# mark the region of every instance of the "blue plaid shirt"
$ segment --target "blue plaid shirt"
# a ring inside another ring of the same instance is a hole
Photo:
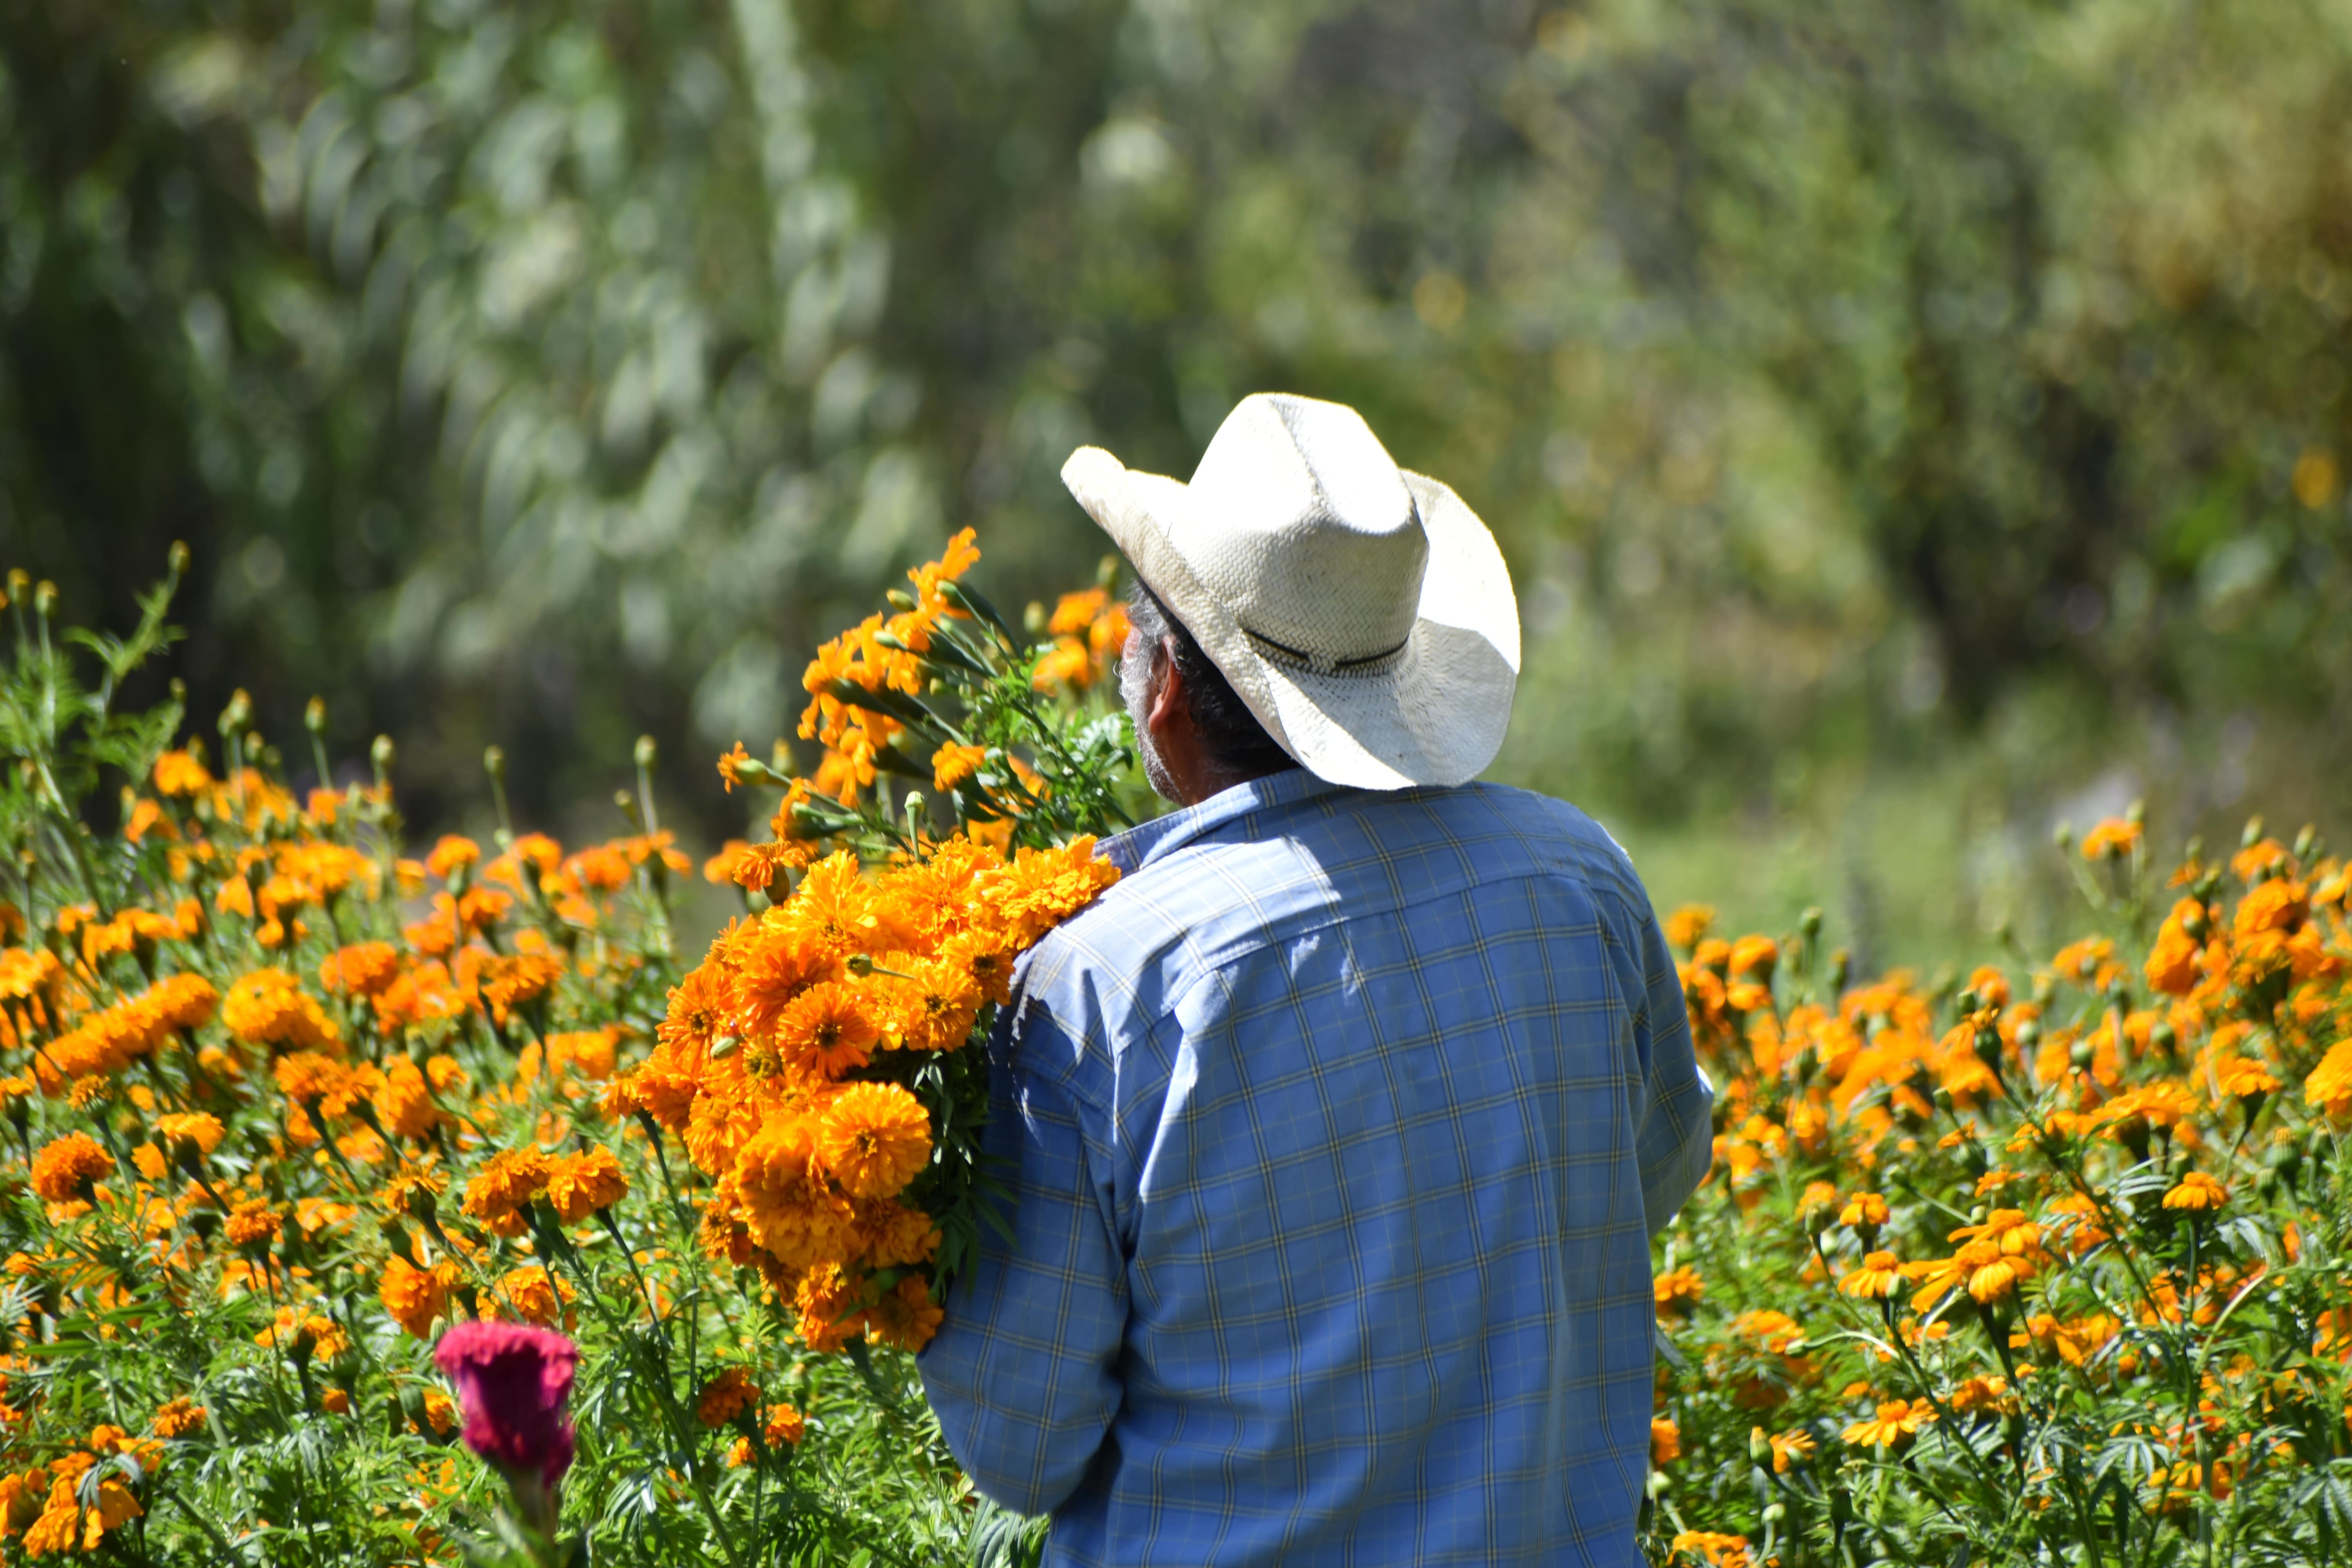
[[[1679,982],[1641,884],[1621,849],[1588,818],[1561,802],[1496,785],[1361,793],[1294,771],[1240,786],[1107,842],[1125,878],[1027,954],[992,1043],[992,1149],[1009,1184],[1010,1240],[990,1234],[919,1366],[949,1446],[981,1490],[1013,1509],[1053,1512],[1047,1563],[1145,1564],[1579,1563],[1632,1565],[1652,1416],[1652,1237],[1701,1181],[1710,1162],[1710,1088],[1695,1065]]]

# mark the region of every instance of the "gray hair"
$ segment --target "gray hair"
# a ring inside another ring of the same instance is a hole
[[[1190,632],[1138,576],[1129,598],[1129,617],[1131,632],[1119,664],[1120,693],[1130,714],[1138,718],[1139,745],[1148,743],[1140,724],[1151,671],[1172,642],[1173,666],[1181,679],[1192,721],[1204,758],[1223,786],[1298,766],[1296,761],[1273,739]]]

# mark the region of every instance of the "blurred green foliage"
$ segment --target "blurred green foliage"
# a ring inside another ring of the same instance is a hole
[[[1403,463],[1446,478],[1496,527],[1519,583],[1529,666],[1501,773],[1578,798],[1628,835],[1763,857],[1738,875],[1834,894],[1925,812],[1932,881],[1904,895],[1971,925],[1992,917],[2068,791],[2092,809],[2140,786],[2175,820],[2210,821],[2245,793],[2341,816],[2352,671],[2345,469],[2352,448],[2352,13],[2321,1],[1595,0],[544,0],[287,4],[0,0],[0,549],[123,625],[172,537],[194,545],[200,616],[183,666],[201,713],[246,683],[277,731],[319,689],[345,743],[396,733],[407,799],[428,819],[474,799],[480,745],[507,746],[520,809],[544,821],[598,797],[646,729],[707,811],[708,754],[789,731],[805,649],[953,525],[979,525],[992,588],[1013,601],[1088,580],[1102,543],[1055,479],[1081,441],[1180,475],[1240,394],[1283,387],[1357,403]]]

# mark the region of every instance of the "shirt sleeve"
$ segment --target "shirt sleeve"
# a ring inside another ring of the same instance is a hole
[[[950,1286],[944,1323],[917,1363],[949,1448],[980,1491],[1003,1506],[1029,1513],[1048,1512],[1079,1487],[1123,1401],[1118,1368],[1128,1311],[1123,1255],[1116,1241],[1112,1185],[1089,1150],[1085,1120],[1091,1117],[1049,1073],[1019,1069],[1001,1037],[991,1043],[990,1122],[983,1135],[986,1171],[1005,1189],[989,1202],[1011,1237],[983,1221],[976,1265]],[[1067,1059],[1068,1048],[1048,1019],[1033,1011],[1024,1022],[1020,1055],[1040,1062]]]
[[[1633,1020],[1634,1046],[1646,1079],[1636,1143],[1647,1228],[1652,1237],[1662,1231],[1706,1176],[1711,1164],[1713,1088],[1696,1062],[1681,979],[1654,914],[1644,900],[1634,910],[1634,952],[1643,971]]]

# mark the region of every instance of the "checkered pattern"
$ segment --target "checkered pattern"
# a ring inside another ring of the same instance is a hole
[[[1638,1563],[1633,1535],[1651,1418],[1651,1237],[1706,1174],[1711,1091],[1694,1063],[1678,980],[1636,875],[1603,831],[1560,802],[1496,786],[1360,793],[1295,771],[1236,788],[1107,844],[1129,875],[1029,954],[993,1041],[991,1148],[1006,1185],[1010,1240],[992,1234],[919,1365],[950,1447],[980,1488],[1012,1508],[1054,1511],[1049,1563]]]

